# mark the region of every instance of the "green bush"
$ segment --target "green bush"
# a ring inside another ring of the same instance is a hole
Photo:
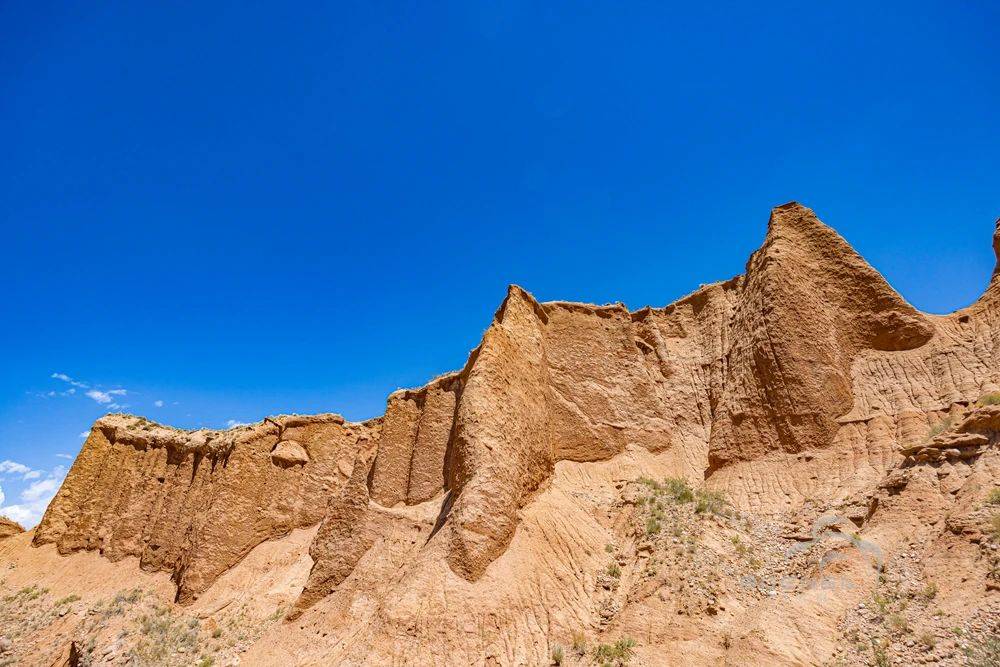
[[[691,502],[694,498],[694,493],[687,481],[682,478],[666,478],[663,487],[671,498],[678,503],[686,503]]]

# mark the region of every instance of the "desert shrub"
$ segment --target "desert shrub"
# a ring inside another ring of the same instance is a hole
[[[190,626],[190,621],[186,622],[173,616],[170,609],[164,606],[155,608],[152,613],[144,615],[140,622],[140,632],[142,637],[133,650],[131,658],[136,665],[162,665],[168,657],[180,649],[189,654],[196,652],[198,647],[198,630]]]
[[[646,532],[647,536],[652,536],[659,533],[661,529],[661,526],[658,520],[654,517],[649,517],[646,522]]]
[[[60,599],[55,602],[55,606],[60,606],[73,603],[81,599],[77,594],[71,594],[67,596]]]
[[[27,587],[22,588],[15,593],[4,597],[5,601],[15,601],[22,603],[35,600],[48,592],[48,588],[40,588],[36,585],[32,585]]]
[[[621,574],[621,570],[620,566],[616,563],[611,563],[605,570],[606,574],[611,577],[616,579],[620,578]]]
[[[969,667],[997,667],[1000,663],[1000,635],[995,634],[975,643],[966,650]]]
[[[875,606],[875,611],[880,615],[884,615],[888,612],[890,604],[890,600],[877,592],[873,592],[872,599]]]
[[[694,493],[687,481],[682,478],[665,478],[663,486],[664,490],[673,501],[679,503],[687,503],[694,500]]]
[[[654,491],[661,491],[662,489],[661,485],[653,479],[644,476],[637,479],[638,482]]]
[[[695,512],[701,514],[708,513],[717,514],[721,513],[726,503],[724,496],[719,492],[705,489],[701,489],[695,493],[696,499]]]
[[[892,664],[888,654],[886,642],[872,639],[872,648],[873,658],[872,663],[874,667],[891,667]]]
[[[993,541],[1000,542],[1000,513],[991,516],[988,532]]]
[[[559,645],[555,645],[551,651],[551,657],[553,665],[562,665],[564,658],[564,649]]]
[[[953,419],[949,416],[932,426],[929,430],[927,436],[927,440],[929,440],[951,428],[953,424]]]
[[[993,392],[981,396],[977,402],[977,406],[983,407],[991,405],[1000,405],[1000,392]]]
[[[932,582],[927,584],[924,588],[921,593],[922,597],[927,600],[930,600],[936,597],[938,590],[938,586]]]
[[[929,648],[934,648],[937,642],[936,637],[932,634],[928,632],[920,634],[919,641],[920,643]]]
[[[900,614],[896,613],[889,615],[887,621],[890,628],[897,632],[904,633],[908,631],[908,624],[906,618]]]
[[[583,657],[587,651],[587,641],[585,635],[581,632],[577,631],[572,634],[572,642],[571,646],[574,653],[579,657]]]
[[[613,644],[599,644],[594,651],[594,660],[602,665],[626,665],[631,659],[633,655],[636,641],[628,637],[624,637]]]
[[[995,488],[988,494],[986,502],[991,505],[1000,505],[1000,487]]]

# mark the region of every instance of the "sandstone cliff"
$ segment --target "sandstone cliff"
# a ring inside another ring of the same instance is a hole
[[[4,517],[0,517],[0,539],[1,539],[22,533],[24,530],[22,526],[16,522],[15,522]]]
[[[1000,390],[1000,221],[992,241],[999,260],[989,287],[977,303],[949,316],[933,316],[915,310],[835,232],[799,203],[773,209],[763,246],[751,256],[743,275],[704,287],[668,306],[630,311],[623,306],[539,301],[513,285],[463,369],[389,396],[384,416],[359,424],[331,415],[277,417],[228,431],[181,431],[120,414],[98,420],[63,485],[34,534],[33,545],[53,544],[61,554],[93,550],[114,561],[134,556],[144,571],[170,573],[179,603],[191,604],[262,544],[311,526],[317,529],[308,550],[312,565],[289,614],[301,637],[255,649],[258,660],[309,662],[519,664],[547,659],[552,636],[569,637],[573,626],[641,628],[643,613],[677,601],[661,591],[655,605],[647,582],[601,592],[594,575],[625,524],[610,513],[635,506],[627,478],[666,474],[723,494],[734,511],[793,521],[833,509],[890,545],[905,541],[898,527],[919,503],[921,484],[935,485],[933,525],[946,512],[978,527],[975,509],[996,479],[998,425],[994,408],[976,403]],[[775,661],[802,665],[788,655],[829,652],[823,641],[850,596],[817,613],[815,627],[799,627]],[[783,611],[763,604],[743,620],[748,632],[774,615],[785,619],[799,601]],[[759,657],[767,652],[749,632],[734,650]],[[680,630],[663,620],[646,634],[651,645]],[[640,533],[628,534],[630,559],[649,559]],[[689,626],[716,638],[710,619]]]

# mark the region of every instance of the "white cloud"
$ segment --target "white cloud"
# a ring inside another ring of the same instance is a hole
[[[38,500],[43,497],[51,497],[58,488],[60,480],[52,478],[46,479],[31,483],[21,494],[21,499],[28,502],[33,502]]]
[[[27,529],[33,527],[38,523],[66,475],[66,467],[58,465],[48,472],[46,478],[32,483],[20,493],[20,503],[3,506],[5,498],[0,491],[0,514],[18,522]]]
[[[54,379],[57,379],[67,383],[74,387],[87,388],[90,386],[88,384],[75,380],[66,374],[62,373],[52,373],[50,377]],[[70,390],[70,393],[75,393],[75,390]]]
[[[154,400],[154,406],[159,408],[164,406],[164,401],[160,400],[156,400],[155,402]]]
[[[58,453],[54,455],[58,458],[73,460],[74,458],[72,455],[64,453]],[[86,435],[85,433],[84,436]]]
[[[79,433],[79,438],[84,439],[88,438],[90,434],[90,432],[89,431],[86,431]]]
[[[96,389],[88,390],[85,395],[100,404],[108,404],[113,402],[113,396],[122,396],[127,395],[127,390],[123,389],[115,389],[104,391]],[[111,407],[120,407],[116,403]]]
[[[233,419],[226,420],[226,426],[230,429],[242,426],[248,425],[248,423],[240,422]]]
[[[9,460],[0,461],[0,475],[20,475],[22,480],[39,479],[42,475],[42,471],[35,470],[21,463]]]
[[[2,506],[5,500],[5,495],[3,491],[2,486],[0,486],[0,506]]]
[[[23,464],[9,460],[0,461],[0,474],[16,474],[23,475],[31,472],[31,468]]]

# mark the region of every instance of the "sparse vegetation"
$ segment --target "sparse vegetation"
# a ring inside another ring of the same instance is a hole
[[[696,499],[695,512],[701,514],[711,513],[712,514],[720,514],[725,506],[726,502],[723,495],[719,492],[705,489],[701,489],[696,492]]]
[[[996,542],[1000,542],[1000,513],[991,516],[990,523],[988,530],[990,538]]]
[[[890,602],[887,598],[877,592],[873,592],[872,597],[876,612],[881,616],[883,616],[888,613]]]
[[[937,642],[936,637],[932,634],[928,632],[923,632],[919,638],[919,642],[923,645],[929,648],[934,648]]]
[[[573,633],[571,646],[574,653],[579,657],[583,657],[587,652],[587,640],[585,636],[582,632],[577,631]]]
[[[969,667],[997,667],[1000,663],[1000,635],[993,634],[969,647],[966,651],[966,654],[969,659],[968,663]]]
[[[694,493],[687,481],[681,478],[666,478],[664,484],[664,489],[672,500],[678,503],[687,503],[694,500]]]
[[[949,416],[932,426],[929,430],[926,438],[928,441],[952,428],[953,424],[953,419]]]
[[[891,667],[892,663],[888,654],[887,645],[885,641],[877,641],[872,638],[872,663],[874,667]]]
[[[652,536],[658,534],[661,530],[661,525],[659,521],[654,517],[649,517],[646,522],[646,532],[647,536]]]
[[[994,392],[982,395],[977,402],[977,406],[982,407],[993,405],[1000,405],[1000,392]]]
[[[61,598],[54,603],[57,607],[73,603],[81,599],[79,595],[73,594],[68,595],[68,596]]]
[[[990,505],[1000,505],[1000,487],[996,487],[990,492],[987,497],[986,503]]]
[[[609,564],[605,571],[606,574],[610,577],[616,579],[620,578],[621,574],[621,569],[618,563],[614,562]]]
[[[887,621],[888,625],[894,632],[901,633],[905,633],[909,631],[909,627],[906,619],[902,614],[894,613],[888,616]]]
[[[561,645],[556,645],[551,649],[551,654],[552,664],[557,665],[562,665],[564,658],[564,651]]]
[[[627,665],[633,655],[636,641],[628,637],[624,637],[613,644],[600,644],[595,648],[594,655],[594,659],[599,665],[617,667],[623,665]]]
[[[21,603],[32,601],[48,593],[48,588],[40,588],[36,585],[32,585],[21,589],[15,593],[4,598],[5,603],[15,601]]]
[[[924,588],[921,592],[921,596],[926,600],[930,600],[936,597],[938,590],[936,583],[930,582]]]

